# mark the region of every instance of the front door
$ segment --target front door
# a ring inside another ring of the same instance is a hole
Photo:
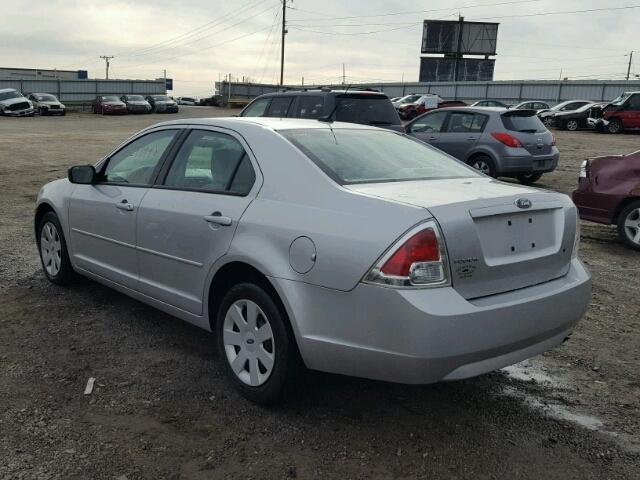
[[[197,315],[203,314],[203,298],[206,278],[213,263],[227,252],[240,218],[254,197],[259,187],[255,169],[243,140],[231,133],[223,133],[214,129],[193,129],[185,140],[161,184],[150,190],[143,200],[138,215],[138,252],[141,292],[163,302]]]
[[[636,94],[631,97],[628,101],[624,108],[624,110],[621,114],[622,121],[625,128],[630,128],[635,129],[640,128],[640,94]]]
[[[177,130],[168,128],[138,137],[111,156],[99,169],[100,182],[93,185],[76,185],[69,203],[70,247],[75,266],[130,288],[137,287],[136,217],[143,198],[152,184],[170,144],[176,136]]]
[[[445,121],[449,112],[443,111],[436,111],[426,114],[412,122],[409,128],[409,134],[414,137],[437,148],[440,148],[440,141],[441,133],[444,129]]]

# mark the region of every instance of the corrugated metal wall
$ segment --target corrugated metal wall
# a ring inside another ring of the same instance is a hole
[[[50,93],[56,95],[62,102],[89,103],[93,101],[97,95],[106,94],[122,95],[127,94],[153,95],[158,94],[166,94],[165,84],[164,80],[37,80],[0,80],[0,89],[7,88],[13,88],[27,94],[35,92],[42,93]]]
[[[474,101],[482,99],[495,99],[513,103],[528,100],[542,100],[553,103],[574,99],[581,99],[597,101],[611,101],[625,91],[640,91],[640,81],[609,81],[582,80],[578,81],[512,81],[437,83],[381,83],[352,85],[352,87],[370,88],[384,92],[391,98],[414,93],[438,93],[442,98],[469,101]],[[278,91],[283,88],[277,85],[259,84],[231,83],[231,90],[229,96],[229,84],[225,82],[216,82],[216,91],[224,98],[252,98],[267,93]],[[345,85],[322,85],[332,88],[345,89]],[[303,87],[289,85],[284,88],[296,89]],[[303,88],[316,88],[319,86],[306,86]]]

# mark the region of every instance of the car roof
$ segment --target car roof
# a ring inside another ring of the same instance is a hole
[[[4,89],[0,89],[0,93],[2,93],[12,91],[17,91],[16,89],[12,88],[8,88]]]
[[[501,107],[485,107],[462,106],[458,107],[448,107],[432,110],[432,112],[442,111],[461,112],[478,113],[482,114],[493,113],[500,113],[508,111],[508,109]]]
[[[30,94],[35,95],[50,95],[55,96],[55,95],[50,93],[44,92],[33,92]]]
[[[211,118],[188,118],[163,122],[151,126],[150,128],[161,126],[181,125],[185,126],[190,125],[197,125],[227,128],[232,130],[239,129],[264,128],[275,131],[280,130],[303,129],[343,129],[376,130],[388,131],[373,126],[342,122],[323,122],[318,120],[312,119],[276,118],[270,117],[213,117]]]
[[[372,90],[348,89],[343,89],[338,90],[334,89],[332,90],[320,89],[298,90],[290,90],[278,92],[272,92],[263,94],[256,98],[275,96],[284,96],[307,95],[312,95],[316,96],[319,95],[342,94],[351,94],[372,95],[384,97],[388,97],[385,93]]]

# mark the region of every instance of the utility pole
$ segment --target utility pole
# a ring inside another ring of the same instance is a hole
[[[283,86],[284,74],[284,67],[285,45],[285,35],[287,34],[286,25],[286,6],[287,0],[282,0],[282,22],[281,45],[281,57],[280,80],[280,85]]]
[[[629,60],[628,69],[626,77],[627,82],[630,78],[630,76],[631,70],[633,57],[634,51],[631,51],[629,55]]]
[[[108,81],[109,77],[109,73],[110,59],[112,59],[115,57],[113,56],[100,56],[100,58],[104,59],[106,63],[106,78]]]
[[[457,82],[459,78],[459,64],[461,57],[462,42],[463,34],[464,17],[459,15],[459,29],[457,43],[457,49],[454,67],[454,82]]]
[[[345,85],[346,83],[345,66],[344,62],[342,66],[343,66],[342,80],[342,84]]]

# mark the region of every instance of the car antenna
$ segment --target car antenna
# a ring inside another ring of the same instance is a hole
[[[333,118],[332,118],[337,109],[338,105],[338,104],[336,100],[333,110],[327,115],[322,117],[318,117],[318,121],[329,123],[333,123]],[[349,90],[353,84],[349,84],[347,88],[345,90],[343,94],[346,94]]]

